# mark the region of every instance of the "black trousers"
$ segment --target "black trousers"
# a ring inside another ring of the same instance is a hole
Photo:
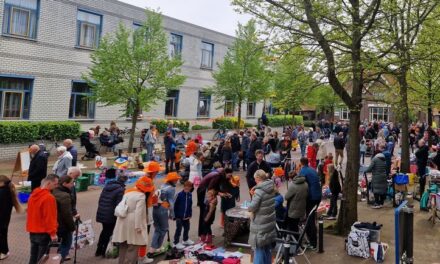
[[[197,205],[198,205],[200,209],[199,220],[198,231],[198,235],[199,237],[202,235],[203,231],[203,225],[205,225],[204,219],[205,211],[205,207],[204,203],[206,191],[206,189],[198,188],[197,191]]]
[[[335,217],[337,216],[338,210],[337,204],[339,193],[332,194],[332,197],[330,199],[330,207],[328,211],[327,215]]]
[[[311,223],[306,229],[306,233],[308,238],[310,242],[310,245],[316,247],[317,245],[317,236],[316,217],[316,209],[313,214],[311,216]],[[320,201],[316,200],[317,201],[312,200],[308,200],[307,203],[306,208],[306,212],[308,216],[309,214],[313,208],[315,206],[320,204]]]
[[[30,233],[30,240],[31,248],[29,264],[37,264],[39,261],[48,250],[49,249],[50,237],[47,233]]]
[[[178,244],[180,240],[180,236],[183,228],[183,241],[187,241],[189,239],[189,235],[188,235],[190,227],[190,221],[189,219],[185,220],[177,218],[176,221],[176,232],[174,238],[174,244]]]
[[[102,230],[98,241],[96,253],[99,255],[104,255],[111,237],[116,223],[101,223],[103,228]]]
[[[9,252],[8,241],[8,227],[6,226],[7,227],[2,226],[1,228],[0,226],[0,253],[6,254]]]
[[[299,232],[299,225],[300,219],[298,218],[294,218],[286,217],[285,224],[286,229],[293,232]],[[299,240],[299,236],[298,235],[294,235],[295,239]]]
[[[420,193],[420,198],[423,195],[426,183],[426,179],[425,175],[426,171],[426,166],[424,166],[416,165],[418,166],[418,170],[417,172],[419,177]]]
[[[375,205],[383,205],[387,195],[385,194],[374,194],[375,200]]]

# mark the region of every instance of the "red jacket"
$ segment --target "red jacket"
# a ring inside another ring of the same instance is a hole
[[[307,148],[307,157],[309,162],[309,166],[315,169],[316,169],[317,166],[316,161],[317,156],[317,152],[316,148],[310,145]]]
[[[54,197],[48,189],[36,188],[32,193],[30,197],[28,202],[27,215],[27,223],[26,228],[28,233],[46,233],[52,236],[56,235],[58,227],[57,216],[57,206],[56,201]]]

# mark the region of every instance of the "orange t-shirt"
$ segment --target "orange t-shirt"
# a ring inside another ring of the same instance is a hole
[[[197,151],[198,147],[196,143],[192,140],[188,142],[186,150],[186,156],[188,157],[195,153]]]

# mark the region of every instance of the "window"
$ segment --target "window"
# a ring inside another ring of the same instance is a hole
[[[166,116],[175,117],[177,116],[178,100],[179,95],[179,91],[177,90],[172,90],[167,93],[167,99],[165,103],[165,114]]]
[[[389,120],[389,108],[387,107],[370,107],[369,110],[369,120],[372,121],[383,121],[388,122]]]
[[[8,120],[13,119],[28,119],[30,111],[31,91],[33,80],[31,79],[12,78],[6,77],[0,77],[0,119],[4,119]]]
[[[255,117],[256,113],[255,112],[256,105],[255,102],[248,102],[247,105],[247,117]]]
[[[95,14],[79,10],[77,16],[78,25],[77,44],[78,47],[89,48],[93,49],[98,46],[101,32],[101,28],[102,16]]]
[[[32,39],[36,38],[39,4],[39,0],[5,0],[5,7],[3,25],[3,33],[10,35],[18,36]]]
[[[225,100],[224,112],[224,116],[228,116],[233,117],[235,113],[235,105],[233,101],[229,100]]]
[[[214,44],[209,43],[205,42],[202,42],[202,55],[201,68],[210,69],[214,68],[213,67],[213,62],[214,48]]]
[[[93,119],[95,115],[95,103],[89,99],[90,94],[91,96],[91,91],[87,83],[83,82],[72,82],[72,89],[70,101],[69,112],[69,118],[76,119]]]
[[[211,100],[211,96],[208,94],[204,92],[200,92],[199,90],[199,98],[198,103],[197,116],[200,117],[209,117]]]
[[[348,108],[341,108],[340,111],[339,119],[342,120],[349,120],[349,112]]]
[[[135,31],[142,27],[142,24],[137,23],[133,23],[133,31]]]
[[[170,56],[174,57],[180,55],[182,51],[182,41],[183,37],[180,35],[175,34],[171,33],[170,37],[170,41],[169,48]]]

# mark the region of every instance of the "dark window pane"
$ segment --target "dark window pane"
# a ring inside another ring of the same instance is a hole
[[[5,92],[4,104],[3,111],[3,117],[9,119],[19,119],[21,116],[22,103],[23,95],[22,93],[9,92]]]

